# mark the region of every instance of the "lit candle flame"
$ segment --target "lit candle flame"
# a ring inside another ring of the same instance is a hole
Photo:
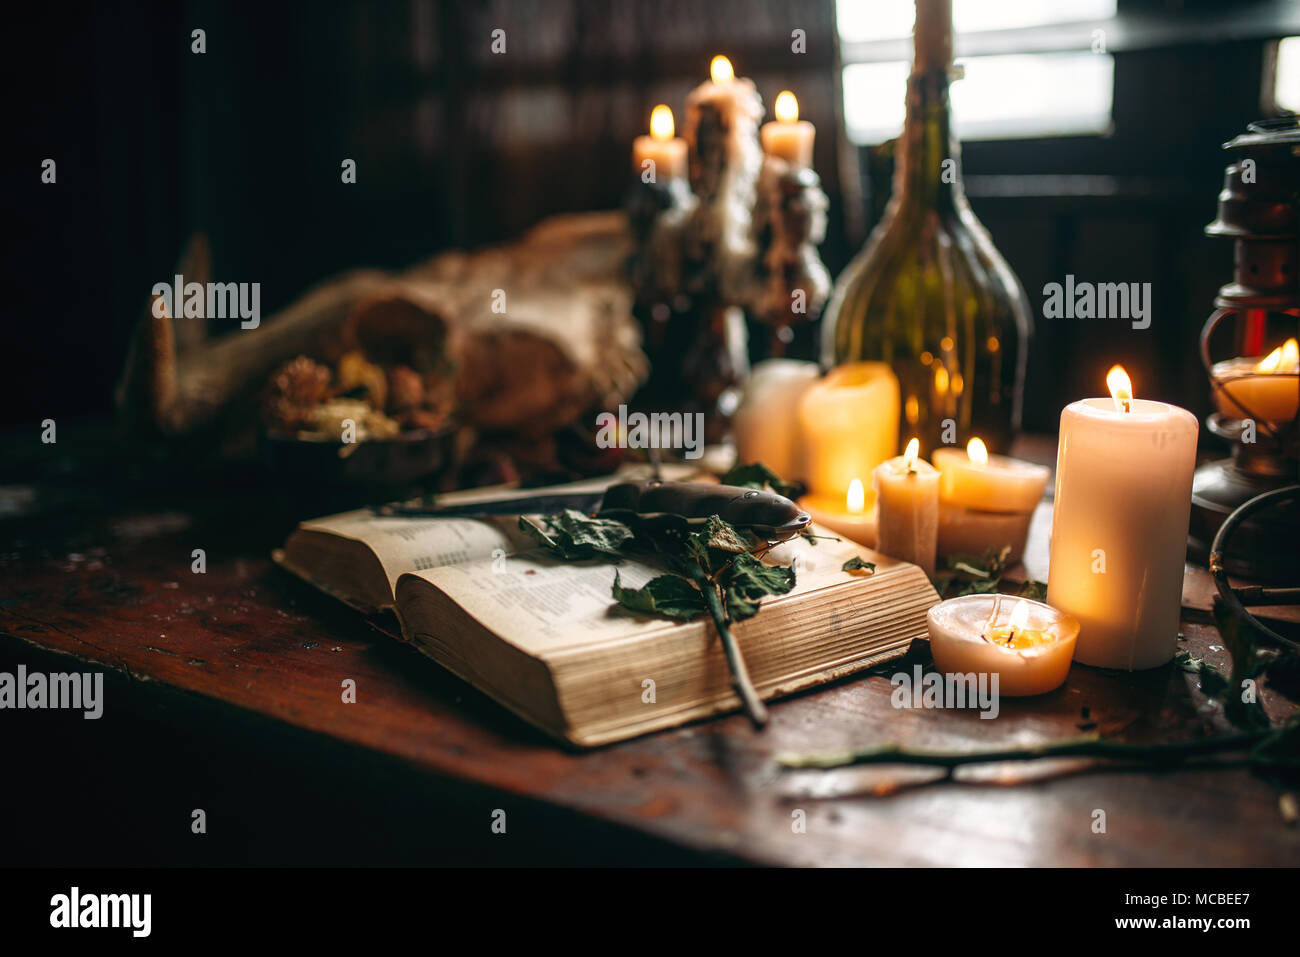
[[[1018,601],[1014,607],[1011,615],[1008,621],[1008,626],[1013,632],[1024,629],[1028,623],[1029,615],[1029,607],[1027,603],[1023,601]]]
[[[799,116],[798,102],[794,94],[788,90],[780,93],[775,100],[774,111],[777,120],[784,123],[793,123],[797,121]]]
[[[861,514],[865,512],[865,488],[860,478],[854,478],[849,486],[846,497],[846,507],[848,512],[855,514]]]
[[[1292,367],[1300,366],[1300,345],[1294,337],[1286,341],[1283,346],[1276,348],[1257,364],[1256,371],[1267,373],[1282,371],[1287,371]]]
[[[968,442],[967,449],[968,457],[971,463],[981,467],[987,465],[988,461],[988,453],[986,445],[979,437],[974,437]]]
[[[906,471],[911,472],[916,471],[916,465],[919,454],[919,440],[916,438],[912,438],[907,445],[904,454],[904,463]]]
[[[664,141],[673,139],[675,131],[674,117],[671,110],[667,105],[661,104],[653,108],[650,120],[650,134],[655,140]]]
[[[713,83],[718,84],[729,83],[735,78],[734,69],[729,59],[722,55],[717,55],[712,60],[710,66],[710,75]]]
[[[1106,383],[1117,409],[1126,412],[1131,412],[1131,403],[1133,396],[1131,380],[1122,366],[1115,365],[1109,371],[1106,378]]]

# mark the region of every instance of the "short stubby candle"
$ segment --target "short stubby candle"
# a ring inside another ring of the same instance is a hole
[[[1081,627],[1075,658],[1083,664],[1136,671],[1161,665],[1172,659],[1177,646],[1198,422],[1190,411],[1161,402],[1133,398],[1127,375],[1117,365],[1106,378],[1113,397],[1080,400],[1064,408],[1061,418],[1047,596],[1048,603],[1076,617]]]
[[[1300,407],[1300,349],[1297,339],[1291,338],[1263,358],[1241,357],[1214,363],[1211,377],[1222,385],[1213,392],[1214,403],[1221,415],[1231,419],[1254,417],[1269,423],[1287,422],[1295,418]]]
[[[914,438],[909,441],[905,454],[880,464],[873,472],[873,485],[876,492],[877,512],[877,550],[896,558],[918,565],[930,576],[934,575],[937,544],[939,472],[919,457],[919,441]]]
[[[970,509],[1002,513],[1032,511],[1042,498],[1050,473],[1046,467],[1005,456],[989,454],[985,445],[979,438],[972,438],[964,450],[957,448],[938,448],[932,454],[932,463],[940,472],[940,497],[944,502]]]
[[[647,183],[663,182],[686,176],[688,147],[685,140],[674,136],[675,126],[671,108],[662,104],[655,107],[650,117],[650,134],[637,137],[634,141],[633,160],[636,173]]]
[[[931,461],[940,472],[940,500],[938,552],[941,557],[957,555],[981,555],[990,549],[1011,548],[1007,562],[1017,563],[1023,555],[1033,512],[1042,498],[1051,471],[1045,467],[1004,456],[990,455],[983,441],[976,437],[970,440],[966,449],[942,448],[934,450]]]
[[[874,492],[865,488],[861,479],[853,478],[844,497],[838,502],[829,496],[821,495],[806,495],[798,500],[799,507],[808,512],[813,522],[822,529],[872,549],[877,546],[877,517]]]
[[[977,594],[948,600],[931,607],[926,615],[934,666],[946,674],[998,674],[997,694],[1014,697],[1043,694],[1058,688],[1067,677],[1081,625],[1073,616],[1038,601],[995,594]]]
[[[776,99],[774,106],[776,120],[763,124],[760,130],[760,138],[765,155],[779,158],[793,165],[806,167],[812,164],[815,130],[813,124],[799,119],[799,111],[797,99],[791,91],[783,91]]]

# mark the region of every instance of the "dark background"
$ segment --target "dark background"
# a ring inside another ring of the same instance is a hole
[[[184,243],[197,231],[210,236],[217,280],[261,282],[264,316],[291,301],[312,283],[350,266],[400,267],[443,249],[509,238],[550,213],[618,206],[628,183],[631,143],[657,101],[679,107],[716,52],[726,52],[769,102],[784,87],[797,91],[804,117],[818,125],[816,165],[833,203],[824,258],[835,273],[858,248],[883,202],[889,164],[881,152],[846,148],[837,132],[839,88],[833,0],[578,0],[442,3],[432,1],[43,4],[6,10],[5,283],[1,422],[35,446],[42,418],[107,417],[129,334],[154,283],[170,277]],[[1151,329],[1038,320],[1024,420],[1031,430],[1052,431],[1063,403],[1097,391],[1108,364],[1125,361],[1143,393],[1206,410],[1209,388],[1195,361],[1195,336],[1232,264],[1229,244],[1204,238],[1226,161],[1218,146],[1260,115],[1271,37],[1296,32],[1294,2],[1179,3],[1120,0],[1120,12],[1136,25],[1128,44],[1112,45],[1116,66],[1112,136],[967,143],[963,163],[973,206],[1039,306],[1043,284],[1073,273],[1082,280],[1153,282],[1156,314]],[[0,813],[10,825],[0,863],[479,863],[489,860],[679,864],[697,859],[523,800],[510,806],[540,838],[508,847],[439,825],[479,813],[486,795],[428,781],[398,763],[145,688],[110,677],[109,701],[133,701],[90,724],[74,714],[9,713],[2,750],[22,785],[3,789]],[[130,488],[154,508],[191,508],[203,489],[176,483],[141,454]],[[67,662],[10,638],[0,642],[0,669],[68,670]],[[269,550],[292,526],[246,519],[226,523],[231,540]],[[29,552],[61,538],[40,515],[15,534]],[[213,839],[191,838],[182,808],[211,807]],[[437,694],[476,694],[428,664]],[[493,58],[487,44],[493,28],[507,30],[508,55]],[[91,528],[94,516],[56,507],[65,526]],[[238,473],[207,477],[229,495],[241,494]],[[790,54],[789,31],[807,30],[808,54]],[[58,161],[58,185],[39,183],[43,158]],[[342,159],[358,161],[357,185],[339,183]],[[207,53],[190,54],[190,30],[207,30]],[[250,500],[265,489],[246,475]],[[337,610],[318,596],[322,621]]]
[[[441,3],[437,1],[193,3],[28,4],[8,14],[10,165],[5,191],[9,306],[3,341],[8,364],[0,421],[12,425],[83,413],[107,414],[129,334],[153,283],[171,276],[184,242],[196,230],[210,236],[217,280],[261,281],[263,316],[296,298],[313,282],[353,265],[399,267],[443,249],[508,238],[552,212],[616,207],[628,183],[630,146],[657,101],[680,107],[687,91],[705,77],[710,55],[724,50],[770,103],[779,89],[793,88],[818,131],[816,163],[832,200],[831,229],[822,254],[834,274],[858,247],[882,202],[887,173],[874,153],[845,148],[836,121],[839,88],[833,0],[578,0]],[[1209,390],[1195,357],[1195,336],[1232,264],[1229,243],[1205,239],[1226,159],[1218,147],[1259,115],[1273,37],[1295,31],[1296,3],[1120,0],[1120,15],[1136,27],[1115,53],[1114,131],[1111,136],[968,143],[963,162],[972,204],[1041,310],[1043,284],[1065,278],[1154,283],[1155,322],[1143,333],[1122,322],[1037,321],[1024,423],[1031,430],[1052,431],[1062,404],[1095,391],[1112,361],[1128,363],[1140,392],[1206,410]],[[47,156],[58,162],[58,184],[40,184],[40,162]],[[794,26],[807,30],[807,55],[791,54],[789,36]],[[507,55],[490,54],[490,33],[507,30]],[[358,163],[357,185],[339,182],[344,157]],[[190,53],[190,30],[206,29],[207,53]]]

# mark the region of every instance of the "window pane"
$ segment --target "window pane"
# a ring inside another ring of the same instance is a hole
[[[1300,37],[1290,37],[1280,40],[1277,55],[1274,92],[1274,102],[1278,108],[1300,113]]]
[[[951,94],[954,130],[960,138],[970,140],[1095,134],[1109,131],[1113,90],[1113,58],[1107,54],[1073,52],[973,57],[960,61],[966,76],[952,85]],[[904,61],[852,64],[843,70],[846,127],[851,141],[860,144],[876,144],[899,134],[903,123],[906,85],[910,64]]]
[[[1116,0],[989,0],[953,0],[954,29],[959,33],[1007,29],[1105,19],[1116,16]],[[914,0],[837,0],[836,6],[839,35],[847,42],[860,42],[910,37],[915,14]]]

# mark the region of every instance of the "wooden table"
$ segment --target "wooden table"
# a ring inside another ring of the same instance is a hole
[[[975,712],[895,710],[886,675],[853,678],[773,705],[771,726],[758,733],[740,715],[706,722],[587,753],[563,751],[477,692],[275,567],[268,556],[297,518],[254,471],[193,474],[122,458],[122,450],[99,432],[79,446],[74,437],[19,463],[0,496],[0,670],[104,668],[107,672],[105,717],[99,722],[28,712],[0,714],[10,759],[28,769],[26,790],[2,789],[24,827],[7,843],[9,863],[370,862],[750,863],[804,865],[1277,865],[1300,863],[1300,831],[1282,820],[1278,787],[1237,766],[1156,772],[1068,762],[971,770],[946,783],[927,770],[888,768],[779,773],[774,753],[896,741],[935,747],[1022,744],[1077,734],[1083,724],[1128,741],[1167,741],[1229,730],[1220,713],[1196,689],[1197,678],[1174,665],[1137,675],[1075,667],[1063,689],[1037,700],[1005,700],[998,720],[981,720]],[[1226,658],[1214,628],[1194,612],[1183,627],[1188,651],[1218,665]],[[886,673],[929,662],[924,642]],[[189,828],[194,807],[206,810],[208,834],[196,837]],[[357,681],[357,703],[343,704],[339,688],[347,677]],[[490,832],[495,810],[507,811],[507,835]],[[1265,693],[1270,714],[1290,713],[1289,703]],[[206,550],[206,574],[191,572],[195,548]],[[1050,459],[1051,441],[1029,450]],[[802,810],[806,832],[791,827]]]

